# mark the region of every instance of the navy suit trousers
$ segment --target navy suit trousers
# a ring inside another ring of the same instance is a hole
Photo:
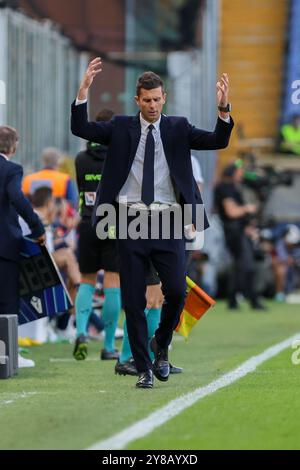
[[[146,317],[144,311],[146,307],[146,276],[150,258],[160,278],[165,301],[162,308],[161,320],[155,335],[158,345],[162,348],[167,348],[171,342],[173,333],[178,323],[184,305],[186,293],[186,283],[185,279],[186,273],[185,241],[181,239],[174,239],[171,235],[171,239],[132,239],[118,240],[120,263],[120,274],[122,299],[126,317],[129,341],[138,372],[142,372],[151,369],[152,365],[148,350],[148,335]],[[149,216],[149,225],[151,222],[151,216]]]
[[[0,257],[0,314],[9,315],[19,315],[19,264],[14,261],[5,259]]]

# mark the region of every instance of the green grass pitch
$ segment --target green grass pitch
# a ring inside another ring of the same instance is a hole
[[[114,375],[114,362],[99,360],[100,343],[90,342],[88,361],[77,362],[72,359],[72,345],[64,344],[32,347],[28,356],[36,361],[36,367],[31,369],[20,369],[18,377],[0,382],[0,420],[1,426],[0,449],[83,449],[122,430],[166,404],[173,399],[211,382],[254,355],[300,331],[300,306],[270,303],[268,313],[253,313],[245,303],[239,313],[229,313],[222,302],[218,302],[217,306],[206,314],[192,332],[188,342],[176,334],[169,359],[175,364],[184,368],[184,374],[170,377],[167,383],[156,382],[153,390],[135,390],[135,377],[122,377]],[[291,347],[258,367],[256,371],[227,387],[201,400],[147,436],[130,444],[128,448],[134,449],[300,449],[300,402],[299,397],[300,365],[293,365],[291,359],[293,351]]]

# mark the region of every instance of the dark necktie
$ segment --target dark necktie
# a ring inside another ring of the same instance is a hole
[[[154,200],[154,163],[155,147],[155,143],[152,131],[155,127],[151,124],[148,128],[148,132],[146,140],[144,161],[142,187],[141,199],[148,207]]]

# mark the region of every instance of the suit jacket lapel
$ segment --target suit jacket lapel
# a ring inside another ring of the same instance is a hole
[[[172,125],[169,118],[164,115],[161,116],[160,129],[161,137],[166,158],[170,171],[170,175],[174,190],[176,199],[179,204],[180,202],[180,192],[178,188],[174,178],[172,168],[173,170],[174,160],[172,157]]]
[[[129,127],[129,131],[131,139],[131,148],[128,165],[128,171],[129,171],[132,165],[134,158],[136,154],[141,135],[141,127],[139,113],[132,119],[132,121]]]
[[[164,115],[161,116],[160,129],[161,138],[163,145],[164,151],[169,167],[169,169],[172,165],[172,161],[171,142],[171,124],[169,119]]]

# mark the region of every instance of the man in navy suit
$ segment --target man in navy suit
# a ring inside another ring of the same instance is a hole
[[[100,185],[98,189],[95,207],[111,204],[116,204],[119,211],[125,203],[128,211],[133,208],[150,215],[146,218],[147,232],[152,227],[155,209],[159,211],[159,221],[162,222],[166,208],[190,206],[192,224],[199,230],[207,228],[208,222],[204,211],[201,227],[196,219],[197,207],[203,205],[199,190],[193,177],[190,150],[212,150],[224,148],[228,145],[233,123],[229,114],[228,91],[229,85],[228,76],[224,73],[217,85],[217,97],[220,114],[214,131],[209,132],[195,128],[184,117],[167,117],[161,113],[166,97],[161,78],[152,72],[145,72],[138,80],[135,100],[140,110],[137,116],[116,116],[107,123],[89,122],[87,115],[87,101],[88,91],[95,77],[102,69],[101,58],[96,58],[89,65],[80,86],[76,101],[72,106],[72,132],[79,137],[108,146],[107,158]],[[183,237],[177,239],[174,233],[174,219],[170,217],[171,234],[169,238],[164,237],[160,226],[158,239],[141,237],[136,240],[129,236],[125,239],[119,237],[120,271],[122,299],[126,315],[129,340],[139,376],[136,386],[140,388],[153,388],[153,374],[161,381],[168,381],[169,373],[168,348],[185,301],[185,243]],[[145,272],[149,257],[160,277],[165,301],[162,310],[160,324],[149,344],[156,357],[152,365],[148,351],[147,326],[144,311],[146,305],[145,294],[146,289]]]
[[[19,313],[19,261],[22,233],[18,220],[18,214],[26,221],[32,232],[31,237],[41,244],[45,241],[45,231],[42,223],[28,201],[24,196],[21,189],[21,184],[23,173],[22,167],[18,164],[11,162],[10,159],[16,152],[18,141],[18,135],[15,129],[9,126],[0,126],[0,314],[10,315]]]

